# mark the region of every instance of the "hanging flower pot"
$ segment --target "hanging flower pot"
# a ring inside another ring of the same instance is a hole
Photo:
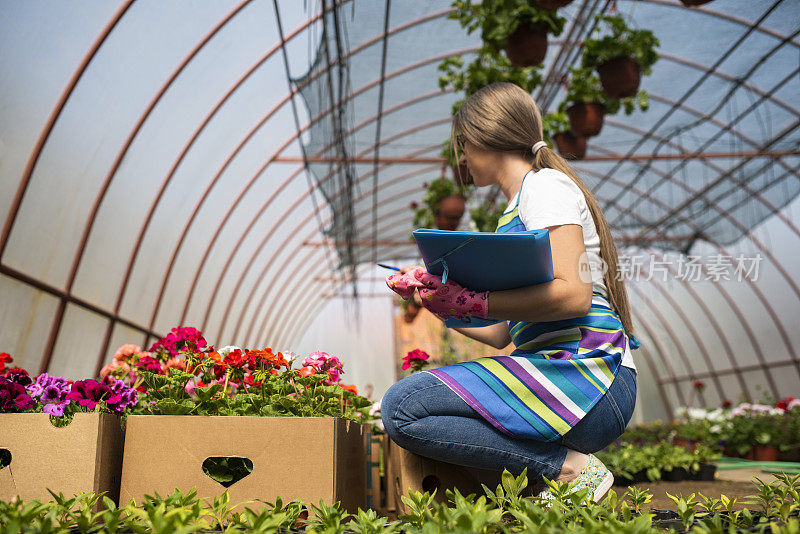
[[[602,128],[605,109],[605,105],[594,102],[577,102],[565,110],[569,118],[571,132],[578,137],[591,137],[599,134]]]
[[[556,9],[565,6],[569,4],[574,0],[536,0],[536,3],[543,8],[548,9]]]
[[[684,6],[690,7],[693,6],[697,6],[705,4],[710,2],[713,0],[681,0]]]
[[[639,88],[641,76],[641,70],[637,62],[633,59],[629,57],[618,57],[601,64],[597,67],[603,89],[606,94],[612,98],[624,98],[632,96],[636,94]]]
[[[547,31],[545,27],[539,26],[534,27],[522,24],[520,24],[516,30],[508,36],[506,48],[504,48],[506,55],[513,66],[518,67],[527,67],[539,65],[544,59],[547,51]]]
[[[553,138],[557,146],[559,152],[565,159],[574,160],[580,160],[585,156],[587,143],[585,138],[575,136],[569,131],[554,134]]]
[[[443,230],[456,230],[464,213],[466,200],[463,196],[451,195],[441,199],[438,210],[435,214],[435,223],[438,229]]]

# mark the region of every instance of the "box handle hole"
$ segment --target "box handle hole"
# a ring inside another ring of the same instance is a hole
[[[0,470],[10,465],[12,460],[12,456],[10,450],[2,448],[0,448]]]
[[[253,467],[253,462],[248,458],[229,456],[223,457],[209,457],[204,460],[202,467],[204,474],[224,487],[229,487],[244,478],[251,474]]]
[[[437,476],[433,475],[429,475],[424,477],[422,481],[422,487],[423,491],[431,493],[435,490],[439,488],[441,484],[440,480]]]

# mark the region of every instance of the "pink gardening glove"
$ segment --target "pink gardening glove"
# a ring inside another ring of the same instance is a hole
[[[468,290],[450,279],[443,285],[440,276],[430,274],[426,272],[418,278],[424,287],[418,289],[424,307],[442,319],[453,317],[460,319],[473,316],[488,318],[488,300],[489,292],[479,292]]]
[[[386,276],[385,280],[388,287],[398,294],[402,298],[406,300],[410,299],[413,295],[416,289],[427,287],[421,280],[424,275],[428,275],[427,271],[421,267],[416,267],[402,274],[394,274]]]

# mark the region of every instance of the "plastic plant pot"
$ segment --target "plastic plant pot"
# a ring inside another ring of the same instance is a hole
[[[549,9],[553,10],[558,8],[563,7],[571,3],[574,0],[536,0],[536,3],[541,7],[545,9]]]
[[[585,138],[575,136],[570,131],[555,134],[553,138],[558,148],[558,152],[566,159],[571,160],[579,160],[583,159],[586,153],[587,143]]]
[[[571,132],[577,137],[589,137],[598,135],[602,129],[605,106],[602,104],[594,102],[580,102],[572,105],[566,111],[569,118]]]
[[[505,50],[506,55],[513,66],[518,67],[527,67],[539,65],[544,59],[547,51],[547,31],[541,27],[533,27],[526,25],[520,25],[512,34],[508,36],[507,43]]]
[[[439,209],[435,215],[435,223],[438,229],[443,230],[456,230],[464,213],[466,200],[463,196],[449,196],[442,199],[439,205]]]
[[[617,57],[602,64],[597,67],[602,87],[605,93],[612,98],[624,98],[632,96],[636,94],[639,88],[641,77],[641,70],[637,62],[629,57]]]

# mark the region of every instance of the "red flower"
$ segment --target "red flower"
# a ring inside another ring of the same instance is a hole
[[[255,381],[252,374],[251,373],[247,373],[244,378],[244,383],[249,386],[254,387],[258,387],[262,385],[262,381]]]
[[[693,382],[693,387],[699,391],[701,392],[704,390],[705,386],[704,382],[696,379]]]
[[[6,379],[22,386],[27,386],[33,383],[33,381],[30,377],[27,371],[23,369],[18,367],[14,367],[6,371],[4,375]]]
[[[112,395],[111,389],[105,384],[92,380],[76,381],[72,386],[71,390],[67,395],[66,400],[77,400],[81,406],[85,406],[91,409],[95,408],[98,402],[102,400],[108,400]]]
[[[301,377],[306,377],[311,376],[317,373],[316,369],[310,366],[306,366],[299,369],[299,373]]]
[[[5,370],[6,364],[12,362],[13,358],[7,353],[2,352],[4,353],[0,353],[0,371],[1,371]]]
[[[232,367],[238,368],[244,366],[248,361],[248,357],[243,354],[241,350],[237,349],[229,353],[223,358],[223,362],[228,365]]]
[[[431,357],[426,353],[420,349],[416,349],[409,352],[403,358],[403,364],[402,369],[406,370],[412,367],[419,372],[427,363],[427,360]]]
[[[732,403],[729,399],[725,399],[723,403],[722,404],[722,408],[726,409],[729,408],[732,404]]]
[[[794,399],[793,395],[783,400],[779,401],[775,404],[775,407],[784,411],[788,411],[788,404],[792,402]]]
[[[25,387],[19,384],[9,381],[0,376],[0,412],[23,412],[35,405],[35,401],[26,391]]]

